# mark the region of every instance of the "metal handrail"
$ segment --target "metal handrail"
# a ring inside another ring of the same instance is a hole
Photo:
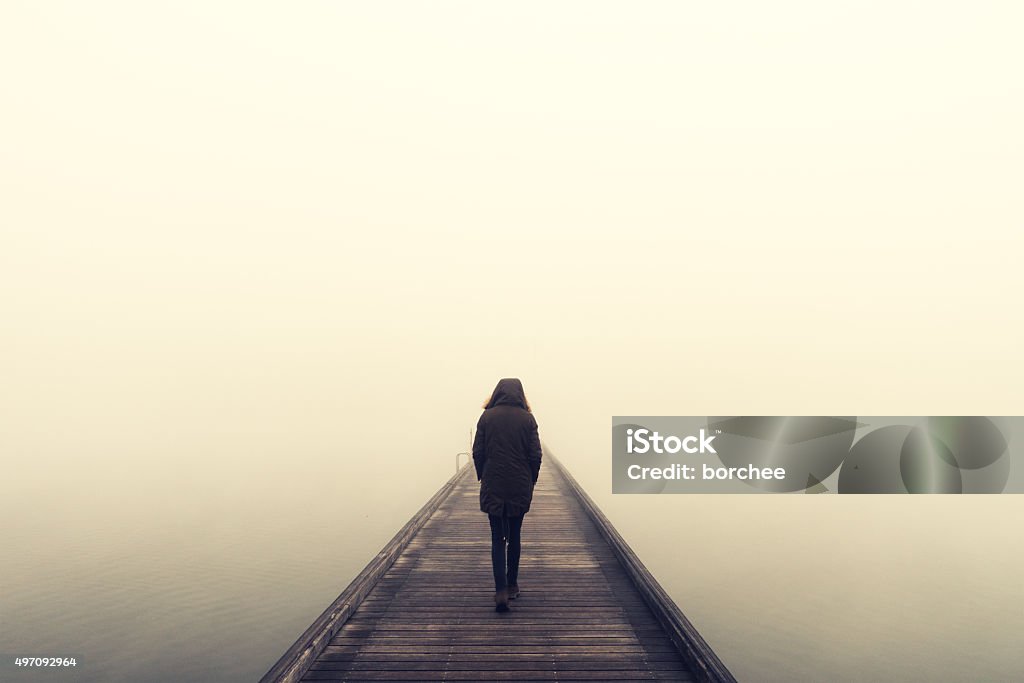
[[[455,470],[457,474],[460,471],[459,458],[464,455],[467,456],[466,465],[468,465],[472,458],[471,453],[467,452],[458,452],[455,457]]]

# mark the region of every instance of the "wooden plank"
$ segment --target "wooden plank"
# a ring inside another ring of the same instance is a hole
[[[598,663],[603,662],[618,662],[629,658],[630,653],[611,650],[602,650],[596,653],[589,652],[581,653],[568,652],[556,653],[508,652],[486,653],[429,653],[407,652],[394,653],[350,652],[336,653],[324,651],[312,668],[331,668],[335,663],[360,662],[413,662],[419,664],[425,664],[431,662],[444,662],[450,665],[464,663],[475,663],[485,667],[492,664],[513,666],[519,662],[542,662],[547,665],[554,661],[559,665],[576,662]],[[646,658],[649,665],[670,668],[685,668],[685,663],[681,662],[676,652],[648,654]]]
[[[570,680],[591,681],[647,681],[661,679],[654,672],[642,671],[599,670],[589,671],[534,671],[526,675],[518,671],[499,671],[443,671],[443,680],[480,681],[562,681]],[[354,675],[345,672],[323,671],[311,671],[305,680],[316,681],[437,681],[442,679],[437,672],[399,671],[358,672]],[[673,675],[669,680],[685,681],[693,680],[688,677],[678,677],[676,672],[669,672]]]

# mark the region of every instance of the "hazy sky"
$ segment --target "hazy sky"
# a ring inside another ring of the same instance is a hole
[[[65,621],[63,585],[104,600],[85,567],[117,566],[126,586],[150,585],[183,615],[219,613],[181,605],[175,574],[238,607],[242,588],[262,610],[307,590],[314,615],[373,552],[408,515],[441,483],[498,378],[521,377],[549,449],[562,457],[735,671],[819,678],[818,670],[863,677],[865,658],[897,677],[967,666],[949,641],[980,655],[991,671],[1014,669],[1022,559],[1011,540],[1024,518],[1021,497],[914,498],[610,496],[610,416],[656,414],[851,415],[1024,414],[1024,267],[1024,40],[1021,2],[279,2],[5,2],[0,5],[0,379],[1,529],[20,550],[13,585],[53,591],[50,601],[17,592],[26,638],[119,633],[96,624],[105,611]],[[818,638],[805,672],[788,648]],[[342,547],[347,564],[324,559]]]
[[[521,376],[549,445],[569,461],[606,463],[611,414],[851,414],[1022,413],[1022,290],[1024,114],[1022,7],[1019,3],[871,3],[451,3],[5,2],[0,12],[0,192],[0,434],[9,452],[135,452],[180,456],[257,443],[269,452],[416,449],[443,459],[462,447],[482,401],[501,376]]]

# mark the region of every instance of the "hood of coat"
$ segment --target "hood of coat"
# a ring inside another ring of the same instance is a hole
[[[500,405],[511,405],[527,409],[527,405],[523,388],[520,380],[516,378],[503,378],[498,382],[486,407],[488,408]]]

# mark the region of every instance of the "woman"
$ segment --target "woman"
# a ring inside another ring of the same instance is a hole
[[[508,600],[519,597],[518,571],[521,548],[520,535],[524,515],[529,511],[534,487],[538,477],[542,456],[537,423],[531,412],[520,379],[507,378],[500,380],[486,403],[477,425],[473,446],[473,460],[480,485],[480,509],[488,514],[491,532],[491,550],[497,612],[508,612]]]

